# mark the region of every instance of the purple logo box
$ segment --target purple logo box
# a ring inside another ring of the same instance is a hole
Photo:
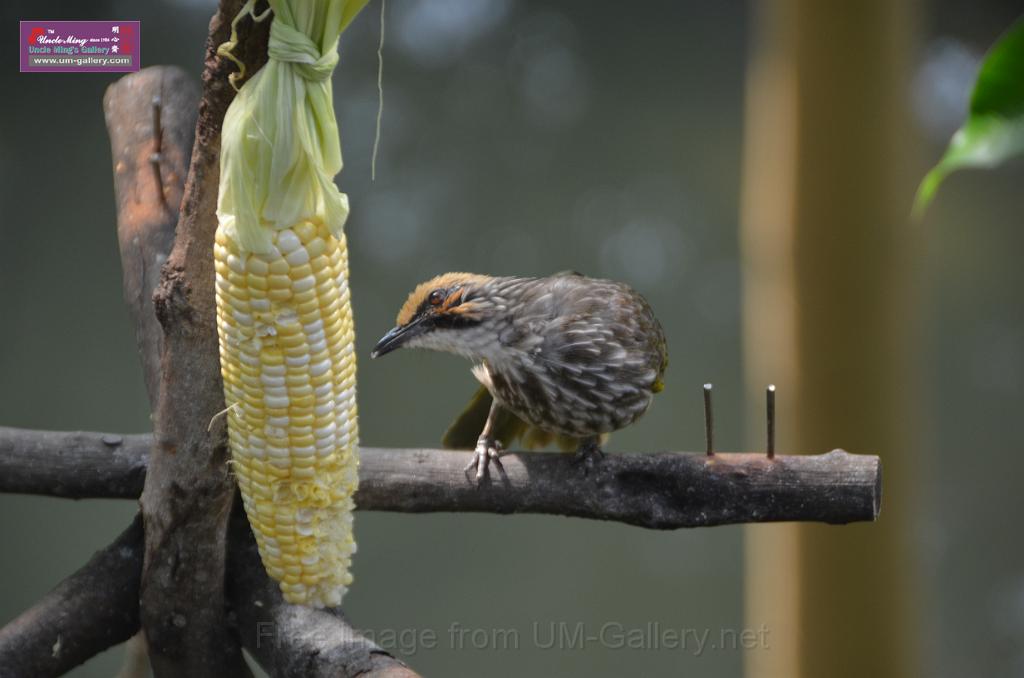
[[[37,20],[20,22],[20,40],[19,47],[21,72],[133,72],[140,70],[140,21],[61,21]]]

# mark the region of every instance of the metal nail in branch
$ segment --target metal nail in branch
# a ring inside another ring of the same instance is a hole
[[[705,383],[703,388],[705,423],[706,451],[706,456],[710,457],[714,456],[714,442],[713,421],[712,398],[712,383]]]
[[[774,385],[769,385],[766,390],[766,458],[775,459],[775,397],[776,389]],[[714,423],[712,403],[712,393],[713,385],[706,382],[703,386],[704,416],[706,447],[706,456],[711,457],[715,456],[714,445]]]

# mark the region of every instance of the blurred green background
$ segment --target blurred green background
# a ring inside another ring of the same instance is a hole
[[[761,423],[747,420],[742,351],[738,228],[746,69],[755,14],[747,3],[652,1],[640,4],[483,0],[390,0],[387,9],[383,133],[375,183],[369,179],[375,115],[379,4],[366,9],[343,38],[334,90],[346,165],[338,181],[354,207],[348,226],[358,344],[361,439],[370,446],[432,446],[475,387],[466,362],[454,357],[408,351],[371,363],[367,355],[414,284],[446,269],[529,275],[568,269],[628,281],[648,298],[665,327],[672,359],[665,392],[641,423],[613,437],[609,450],[702,449],[701,383],[715,382],[719,449],[738,450]],[[744,655],[739,648],[632,650],[589,645],[583,650],[542,649],[553,625],[642,627],[648,622],[697,631],[743,630],[743,530],[735,527],[661,533],[563,518],[359,513],[356,582],[345,607],[355,625],[378,634],[433,630],[437,647],[391,646],[425,675],[741,675]],[[1022,162],[997,171],[957,174],[938,193],[915,265],[925,290],[919,362],[923,371],[917,510],[906,538],[918,555],[919,633],[926,676],[1018,676],[1024,673],[1024,546],[1013,527],[1022,507],[1024,372]],[[150,430],[146,398],[121,291],[109,149],[100,100],[113,75],[17,74],[9,46],[0,85],[0,426],[133,432]],[[132,502],[84,501],[0,495],[0,624],[14,617],[123,529],[137,508]],[[1021,10],[1018,2],[920,2],[912,87],[906,93],[920,145],[922,175],[960,123],[981,54]],[[18,18],[142,19],[143,65],[176,64],[199,77],[211,1],[91,2],[13,0],[0,7],[1,25],[12,34]],[[518,632],[519,649],[478,649],[454,628]],[[117,647],[72,673],[78,677],[115,674],[122,651]]]

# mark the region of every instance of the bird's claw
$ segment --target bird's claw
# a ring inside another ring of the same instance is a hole
[[[476,468],[475,476],[478,483],[487,475],[489,463],[493,460],[499,470],[503,470],[499,455],[502,451],[501,443],[492,438],[485,436],[481,436],[475,449],[473,458],[469,464],[465,467],[464,472],[469,472]]]

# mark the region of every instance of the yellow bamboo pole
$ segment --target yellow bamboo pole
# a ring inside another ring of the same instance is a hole
[[[909,513],[912,498],[913,378],[909,363],[914,311],[907,215],[913,192],[906,104],[916,5],[912,3],[869,0],[845,3],[814,0],[777,0],[755,4],[757,31],[748,77],[741,239],[744,263],[745,352],[749,393],[760,393],[769,382],[778,385],[778,450],[815,452],[834,447],[881,454],[885,476],[880,522],[861,526],[754,526],[747,529],[747,626],[767,628],[767,647],[752,648],[746,655],[747,678],[904,677],[918,675]],[[758,398],[754,421],[763,421],[763,400]]]

